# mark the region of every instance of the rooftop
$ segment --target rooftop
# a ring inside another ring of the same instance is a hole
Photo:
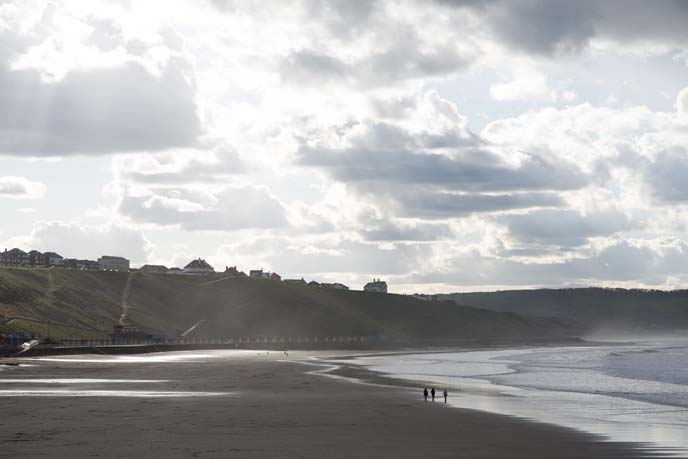
[[[185,270],[187,268],[204,268],[213,270],[214,268],[205,261],[204,259],[199,258],[195,260],[193,260],[188,264],[185,266]]]

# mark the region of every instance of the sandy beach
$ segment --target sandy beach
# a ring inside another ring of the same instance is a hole
[[[424,402],[420,389],[359,383],[312,373],[327,368],[307,362],[318,353],[291,352],[287,362],[283,353],[210,351],[193,353],[153,354],[142,356],[75,356],[44,360],[25,360],[32,366],[2,367],[0,378],[0,458],[57,457],[239,457],[336,458],[501,457],[527,458],[564,457],[651,457],[651,452],[632,445],[605,442],[600,438],[566,429],[477,411],[450,408],[441,403]],[[340,368],[338,375],[354,375]]]

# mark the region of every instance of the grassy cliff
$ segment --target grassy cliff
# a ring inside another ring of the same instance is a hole
[[[0,267],[0,332],[4,329],[33,331],[45,337],[48,332],[55,338],[105,337],[123,314],[127,323],[135,325],[148,332],[176,336],[199,321],[205,320],[195,331],[198,335],[214,337],[279,336],[383,335],[392,338],[437,339],[513,339],[546,337],[563,335],[567,331],[558,322],[525,320],[515,314],[482,310],[446,302],[424,302],[408,296],[322,289],[247,278],[218,279],[214,277],[155,275],[138,272],[130,273],[75,271],[56,269],[37,270]]]
[[[465,304],[500,312],[513,312],[530,319],[543,316],[556,318],[576,324],[577,328],[589,333],[617,333],[638,335],[681,331],[688,329],[688,290],[662,291],[656,290],[587,288],[575,289],[548,289],[466,293],[458,293],[439,296],[443,299],[453,300],[458,304]]]

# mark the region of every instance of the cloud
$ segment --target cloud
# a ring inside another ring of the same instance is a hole
[[[161,72],[159,77],[153,76],[139,64],[133,62],[112,67],[70,71],[63,79],[54,82],[44,81],[37,70],[11,70],[0,63],[0,98],[3,102],[3,108],[0,112],[0,154],[19,156],[54,156],[76,154],[98,154],[161,149],[196,145],[201,129],[194,99],[194,90],[186,76],[184,64],[173,60]]]
[[[292,238],[281,236],[260,236],[248,238],[219,247],[215,256],[210,257],[216,265],[235,265],[244,266],[248,269],[259,267],[276,271],[284,276],[316,278],[321,281],[329,280],[350,283],[352,287],[360,289],[371,277],[380,273],[391,275],[400,275],[423,263],[424,256],[430,254],[431,248],[426,244],[399,244],[390,249],[381,244],[371,244],[344,237],[324,238]]]
[[[47,190],[47,188],[43,183],[39,182],[31,181],[24,177],[14,176],[0,176],[0,198],[4,197],[16,199],[35,199],[44,197]]]
[[[688,173],[688,151],[684,148],[678,147],[673,149],[661,152],[655,156],[653,160],[644,162],[647,164],[644,173],[644,178],[651,188],[653,196],[655,200],[662,203],[675,204],[688,203],[688,183],[685,181]]]
[[[674,280],[688,281],[688,245],[685,241],[674,238],[641,240],[614,238],[608,244],[595,248],[584,257],[576,257],[554,262],[541,262],[523,261],[507,257],[485,256],[474,250],[467,250],[463,247],[440,244],[433,249],[434,255],[424,265],[428,269],[418,269],[414,272],[396,279],[397,283],[420,284],[444,284],[444,289],[453,290],[460,288],[481,289],[512,286],[555,287],[588,285],[660,288],[670,288]],[[433,268],[440,265],[442,269]]]
[[[518,71],[512,80],[493,84],[489,90],[490,95],[493,99],[501,101],[511,101],[520,100],[546,102],[555,102],[558,97],[557,91],[551,88],[547,76],[539,72],[529,71]],[[571,97],[570,93],[567,97]]]
[[[130,194],[125,189],[117,208],[119,213],[134,222],[164,226],[175,226],[188,231],[231,231],[252,228],[278,228],[287,226],[286,209],[265,187],[245,186],[226,186],[214,189],[178,188],[159,188],[147,189],[143,194]]]
[[[362,231],[364,239],[371,242],[388,242],[411,241],[417,242],[424,241],[432,241],[453,238],[453,233],[450,226],[446,224],[440,223],[410,222],[398,221],[385,221],[380,223]]]
[[[453,156],[408,150],[382,150],[353,148],[345,149],[333,149],[300,147],[300,164],[327,170],[335,179],[348,183],[366,184],[372,182],[381,182],[405,184],[421,184],[468,192],[485,192],[576,189],[586,185],[586,178],[577,170],[555,164],[534,155],[524,155],[520,165],[514,166],[508,164],[497,155],[486,149],[462,149]]]
[[[397,204],[399,214],[406,217],[411,217],[431,219],[444,219],[462,217],[476,213],[489,213],[519,209],[551,207],[559,207],[565,205],[560,196],[555,193],[538,192],[494,194],[434,192],[416,188],[403,189],[398,189],[387,194],[377,194],[373,196],[384,196],[389,201]]]
[[[681,0],[671,0],[656,2],[646,2],[642,0],[609,0],[601,2],[590,0],[572,2],[565,0],[538,1],[528,0],[496,0],[481,2],[457,0],[435,0],[438,4],[452,8],[472,10],[504,46],[537,55],[550,55],[578,53],[597,41],[610,40],[627,45],[636,45],[647,48],[650,43],[663,44],[670,48],[684,45],[688,36],[685,25],[688,20],[688,7]]]
[[[471,213],[489,212],[536,207],[560,207],[563,203],[560,193],[583,188],[590,184],[590,178],[573,163],[560,158],[555,161],[542,153],[542,149],[524,149],[496,148],[468,130],[453,104],[425,95],[418,103],[407,103],[397,117],[388,121],[360,120],[312,135],[298,147],[298,165],[319,169],[335,180],[345,184],[360,195],[396,216],[437,219],[464,216]]]
[[[538,245],[551,245],[569,248],[584,245],[590,237],[610,236],[620,231],[637,228],[627,216],[617,211],[600,211],[584,214],[575,210],[540,210],[522,214],[505,215],[498,218],[498,222],[506,226],[509,236],[514,239],[517,243],[529,246]]]
[[[100,226],[85,225],[78,222],[50,221],[39,221],[34,224],[32,231],[28,236],[12,238],[7,245],[22,247],[26,250],[33,249],[41,251],[54,251],[67,258],[96,259],[102,255],[117,255],[126,257],[135,263],[144,263],[154,247],[140,230],[116,224],[107,224]]]
[[[679,93],[676,100],[676,104],[677,112],[680,116],[684,117],[688,117],[688,86],[681,91]]]
[[[345,84],[363,88],[370,87],[385,86],[391,83],[402,83],[408,80],[445,76],[467,68],[473,59],[472,55],[464,55],[461,50],[450,44],[437,45],[429,50],[422,50],[418,44],[419,37],[402,37],[402,42],[397,42],[392,46],[359,59],[346,61],[332,55],[313,50],[298,50],[290,54],[282,64],[280,73],[285,81],[306,85],[310,84],[331,82]]]
[[[209,184],[220,183],[227,180],[229,176],[242,174],[246,171],[246,167],[236,151],[226,146],[220,146],[209,152],[190,150],[173,151],[155,154],[146,154],[119,156],[113,159],[114,168],[118,179],[133,183],[167,185],[200,183]]]

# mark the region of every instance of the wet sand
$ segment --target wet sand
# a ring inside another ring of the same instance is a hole
[[[0,372],[0,457],[147,457],[259,458],[268,457],[307,458],[375,458],[464,457],[469,458],[650,457],[650,451],[624,444],[612,443],[571,430],[475,411],[450,408],[441,403],[424,402],[419,389],[358,383],[311,373],[323,367],[293,361],[315,353],[290,353],[288,363],[282,353],[233,352],[199,352],[224,358],[184,361],[165,361],[152,354],[152,361],[106,362],[113,357],[73,356],[60,361],[30,360],[31,367],[5,367]],[[49,380],[30,384],[15,381],[27,378]],[[79,391],[79,396],[65,396],[64,390]],[[51,390],[48,394],[23,393],[37,390]],[[140,390],[161,395],[145,395],[137,396]],[[73,379],[92,379],[77,385]],[[82,358],[98,362],[76,362]],[[13,390],[12,397],[1,391]]]

